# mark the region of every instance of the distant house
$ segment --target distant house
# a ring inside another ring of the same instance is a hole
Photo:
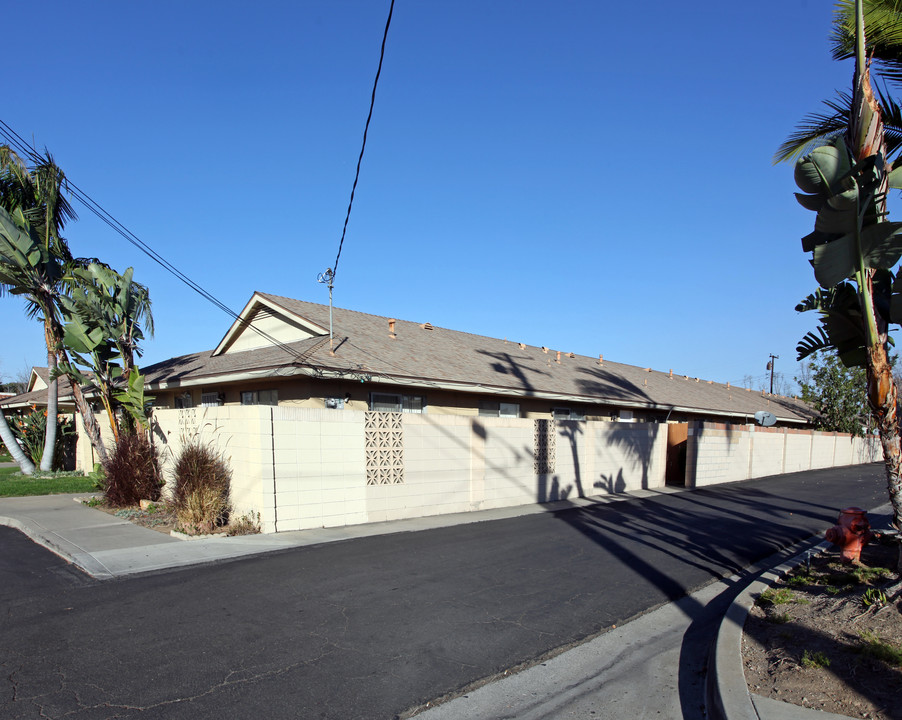
[[[45,367],[32,367],[25,393],[0,398],[0,408],[6,412],[24,412],[33,407],[47,408],[47,392],[49,384],[49,370]],[[60,413],[69,414],[73,413],[75,409],[71,386],[67,377],[60,377],[58,383],[58,408]]]
[[[665,423],[701,420],[737,424],[754,423],[755,414],[764,410],[776,416],[778,426],[809,427],[814,413],[801,401],[690,377],[573,354],[564,349],[540,347],[433,326],[428,322],[413,322],[335,308],[331,312],[328,306],[256,292],[215,349],[174,358],[143,368],[155,407],[166,408],[231,405],[264,405],[415,413],[573,420],[611,420]]]

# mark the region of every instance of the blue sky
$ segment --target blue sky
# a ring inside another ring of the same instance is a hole
[[[792,309],[816,284],[799,238],[812,230],[814,217],[794,202],[791,165],[771,166],[773,152],[802,116],[851,82],[852,65],[831,61],[828,44],[833,3],[796,0],[618,3],[515,0],[397,0],[356,197],[336,278],[335,305],[622,362],[720,382],[763,381],[770,352],[779,355],[777,370],[796,375],[795,344],[817,321]],[[39,148],[46,146],[72,180],[147,244],[237,312],[256,290],[327,304],[328,291],[315,280],[335,259],[352,184],[389,0],[350,0],[240,3],[226,2],[44,3],[39,18],[26,2],[5,9],[5,53],[21,70],[5,76],[2,119]],[[120,270],[134,265],[136,278],[151,288],[157,333],[145,346],[144,364],[216,346],[231,320],[81,208],[80,219],[65,232],[75,255],[98,257]],[[3,297],[0,373],[8,377],[45,359],[41,330],[15,298]]]

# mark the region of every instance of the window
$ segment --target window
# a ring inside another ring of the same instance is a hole
[[[250,391],[243,391],[241,394],[241,405],[278,405],[278,391],[274,389],[270,390]]]
[[[201,407],[214,407],[223,405],[223,400],[218,392],[202,392]]]
[[[192,397],[190,392],[186,392],[182,394],[175,396],[174,401],[174,405],[176,409],[185,409],[192,408],[193,404]]]
[[[479,408],[479,416],[516,418],[520,417],[520,411],[519,404],[513,403],[494,401],[480,401]]]
[[[578,421],[585,420],[585,414],[582,410],[571,408],[561,408],[553,408],[552,415],[555,420],[573,420]]]
[[[370,398],[370,410],[378,412],[392,412],[423,413],[426,404],[423,396],[406,395],[382,393],[371,393]]]

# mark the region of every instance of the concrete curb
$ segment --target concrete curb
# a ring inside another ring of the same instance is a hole
[[[21,532],[37,544],[49,550],[67,562],[73,563],[93,578],[101,580],[111,579],[116,576],[90,553],[64,539],[55,533],[44,529],[39,530],[16,518],[5,516],[0,516],[0,525],[10,527]]]
[[[807,708],[753,694],[748,689],[744,672],[741,646],[745,622],[756,598],[780,578],[805,561],[808,554],[817,554],[830,548],[831,544],[816,537],[799,545],[803,549],[792,558],[767,571],[741,591],[732,603],[721,622],[713,647],[713,656],[710,666],[715,677],[709,686],[709,716],[725,720],[851,720],[845,716]]]

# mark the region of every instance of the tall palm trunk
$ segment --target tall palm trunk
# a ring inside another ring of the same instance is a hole
[[[23,475],[32,475],[35,469],[34,464],[22,450],[8,424],[2,410],[0,410],[0,438],[9,451],[13,459],[19,466]]]
[[[47,410],[45,440],[40,466],[41,470],[47,472],[53,470],[53,463],[56,445],[58,408],[58,380],[55,376],[57,365],[56,343],[52,336],[49,318],[45,322],[45,340],[47,344],[47,352],[49,376],[47,395]]]
[[[856,279],[867,341],[868,402],[877,424],[883,450],[888,492],[893,511],[893,525],[902,530],[902,476],[899,471],[902,458],[897,417],[897,394],[891,366],[887,358],[886,347],[887,338],[885,323],[878,324],[873,295],[873,271],[864,267],[861,248],[859,221],[857,249],[858,263]],[[852,153],[859,162],[876,155],[885,160],[886,148],[881,109],[874,95],[865,55],[865,40],[862,1],[856,0],[856,56],[853,98],[847,142]],[[884,171],[882,181],[873,199],[878,221],[886,218],[886,196],[888,189],[888,180]]]

